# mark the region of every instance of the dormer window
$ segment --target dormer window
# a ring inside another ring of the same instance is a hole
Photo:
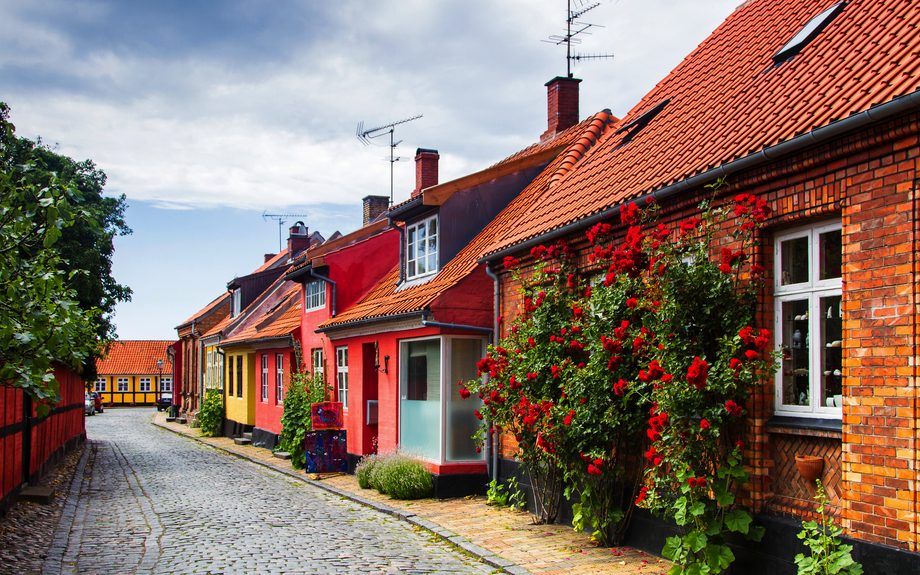
[[[304,307],[305,311],[309,311],[324,308],[325,304],[326,288],[324,283],[319,280],[304,283]]]
[[[241,289],[237,289],[232,291],[232,312],[231,317],[237,317],[241,312]]]
[[[406,227],[406,237],[407,241],[406,252],[406,279],[411,279],[435,273],[438,269],[438,217],[436,215]]]

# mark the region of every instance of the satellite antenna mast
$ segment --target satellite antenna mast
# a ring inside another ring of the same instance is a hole
[[[567,77],[572,78],[572,61],[595,59],[612,59],[614,54],[596,54],[588,55],[576,53],[572,55],[572,44],[581,44],[581,39],[576,37],[583,34],[588,36],[592,33],[587,31],[593,27],[603,28],[603,26],[578,21],[579,17],[600,5],[600,3],[588,4],[582,0],[568,0],[566,21],[567,27],[565,35],[551,35],[548,40],[542,41],[559,45],[565,43],[566,47]],[[577,4],[576,11],[572,9],[573,1]]]
[[[403,141],[394,141],[394,134],[395,126],[409,122],[422,117],[422,115],[419,115],[368,130],[363,130],[364,122],[362,121],[358,124],[356,134],[359,140],[365,146],[370,145],[371,139],[379,137],[389,133],[390,139],[390,155],[391,189],[390,204],[392,207],[394,198],[393,168],[393,164],[401,159],[394,156],[394,149]]]
[[[269,219],[277,220],[279,225],[279,254],[282,250],[282,226],[288,218],[304,218],[308,216],[305,214],[268,214],[264,211],[262,215],[263,221],[267,221]]]

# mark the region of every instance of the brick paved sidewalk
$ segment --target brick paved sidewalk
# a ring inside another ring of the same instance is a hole
[[[300,478],[321,488],[330,488],[363,503],[370,503],[379,508],[390,508],[400,515],[413,514],[424,521],[412,521],[447,539],[456,534],[474,545],[459,545],[478,555],[476,546],[502,559],[494,563],[502,565],[508,573],[523,573],[516,566],[535,574],[548,575],[617,574],[657,575],[665,573],[671,566],[669,562],[630,548],[600,548],[593,545],[589,536],[562,525],[533,525],[527,513],[488,506],[484,496],[441,500],[433,499],[401,501],[359,487],[355,478],[349,475],[333,476],[320,481],[310,480],[302,470],[293,470],[290,461],[274,458],[270,450],[249,445],[237,445],[229,437],[202,438],[198,430],[185,425],[166,422],[166,412],[157,412],[153,423],[165,429],[189,436],[223,450]]]

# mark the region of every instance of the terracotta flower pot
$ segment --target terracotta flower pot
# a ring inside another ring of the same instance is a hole
[[[824,458],[816,456],[796,454],[796,466],[799,472],[800,476],[804,479],[813,481],[821,477],[824,465]]]

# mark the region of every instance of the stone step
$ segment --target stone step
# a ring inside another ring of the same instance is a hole
[[[247,438],[243,437],[238,437],[240,438],[234,438],[234,443],[238,445],[249,445],[251,442],[251,440]]]
[[[273,453],[273,457],[285,460],[290,460],[292,455],[288,452],[279,452],[281,451]]]
[[[246,432],[242,434],[242,437],[251,440],[252,438],[252,433],[250,432]]]
[[[176,420],[176,421],[181,424],[187,424],[187,420],[185,417],[181,417]]]
[[[28,486],[21,490],[20,496],[23,500],[46,505],[50,503],[54,495],[54,488],[50,487],[32,486]]]
[[[166,422],[176,422],[178,418],[174,417],[167,417],[166,420]]]

